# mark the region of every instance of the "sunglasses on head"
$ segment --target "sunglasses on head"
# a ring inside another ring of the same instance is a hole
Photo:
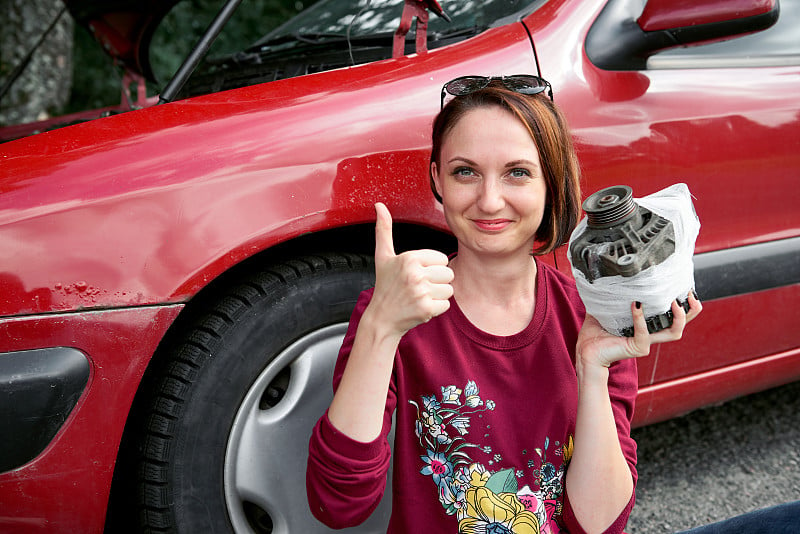
[[[480,90],[486,87],[492,82],[496,80],[500,81],[506,89],[524,95],[534,95],[546,91],[550,99],[553,100],[552,88],[549,82],[538,76],[533,75],[519,74],[521,75],[497,76],[464,76],[456,78],[448,82],[442,87],[441,96],[441,106],[443,109],[446,93],[455,96],[463,96]]]

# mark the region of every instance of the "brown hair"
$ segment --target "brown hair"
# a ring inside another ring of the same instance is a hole
[[[444,138],[464,115],[473,109],[490,106],[498,106],[508,111],[518,118],[528,130],[538,149],[547,189],[547,201],[543,219],[534,237],[539,244],[532,252],[537,255],[543,255],[566,243],[580,216],[580,170],[571,135],[564,116],[555,104],[543,93],[535,95],[524,95],[508,90],[498,81],[493,81],[487,87],[469,94],[458,96],[449,101],[435,119],[433,125],[431,162],[441,169],[440,158]],[[443,201],[436,189],[431,174],[431,189],[438,202]]]

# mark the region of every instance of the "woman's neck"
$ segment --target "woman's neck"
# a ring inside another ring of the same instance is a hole
[[[461,251],[451,262],[455,277],[452,283],[454,290],[454,296],[464,314],[476,327],[493,334],[506,336],[514,334],[527,327],[533,315],[535,303],[537,265],[533,258],[529,255],[494,260],[476,257],[470,253]]]

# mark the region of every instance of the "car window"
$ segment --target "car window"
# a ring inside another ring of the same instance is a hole
[[[770,28],[764,31],[725,41],[705,45],[667,50],[649,58],[647,65],[648,69],[738,67],[779,66],[800,65],[800,7],[800,0],[779,0],[780,12],[778,22]]]

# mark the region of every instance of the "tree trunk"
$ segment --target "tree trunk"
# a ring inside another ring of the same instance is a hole
[[[18,124],[47,118],[53,114],[57,114],[69,99],[72,80],[72,59],[73,21],[66,12],[35,53],[21,75],[0,102],[0,125]],[[2,86],[55,19],[63,6],[62,2],[55,0],[0,0],[0,86]]]

